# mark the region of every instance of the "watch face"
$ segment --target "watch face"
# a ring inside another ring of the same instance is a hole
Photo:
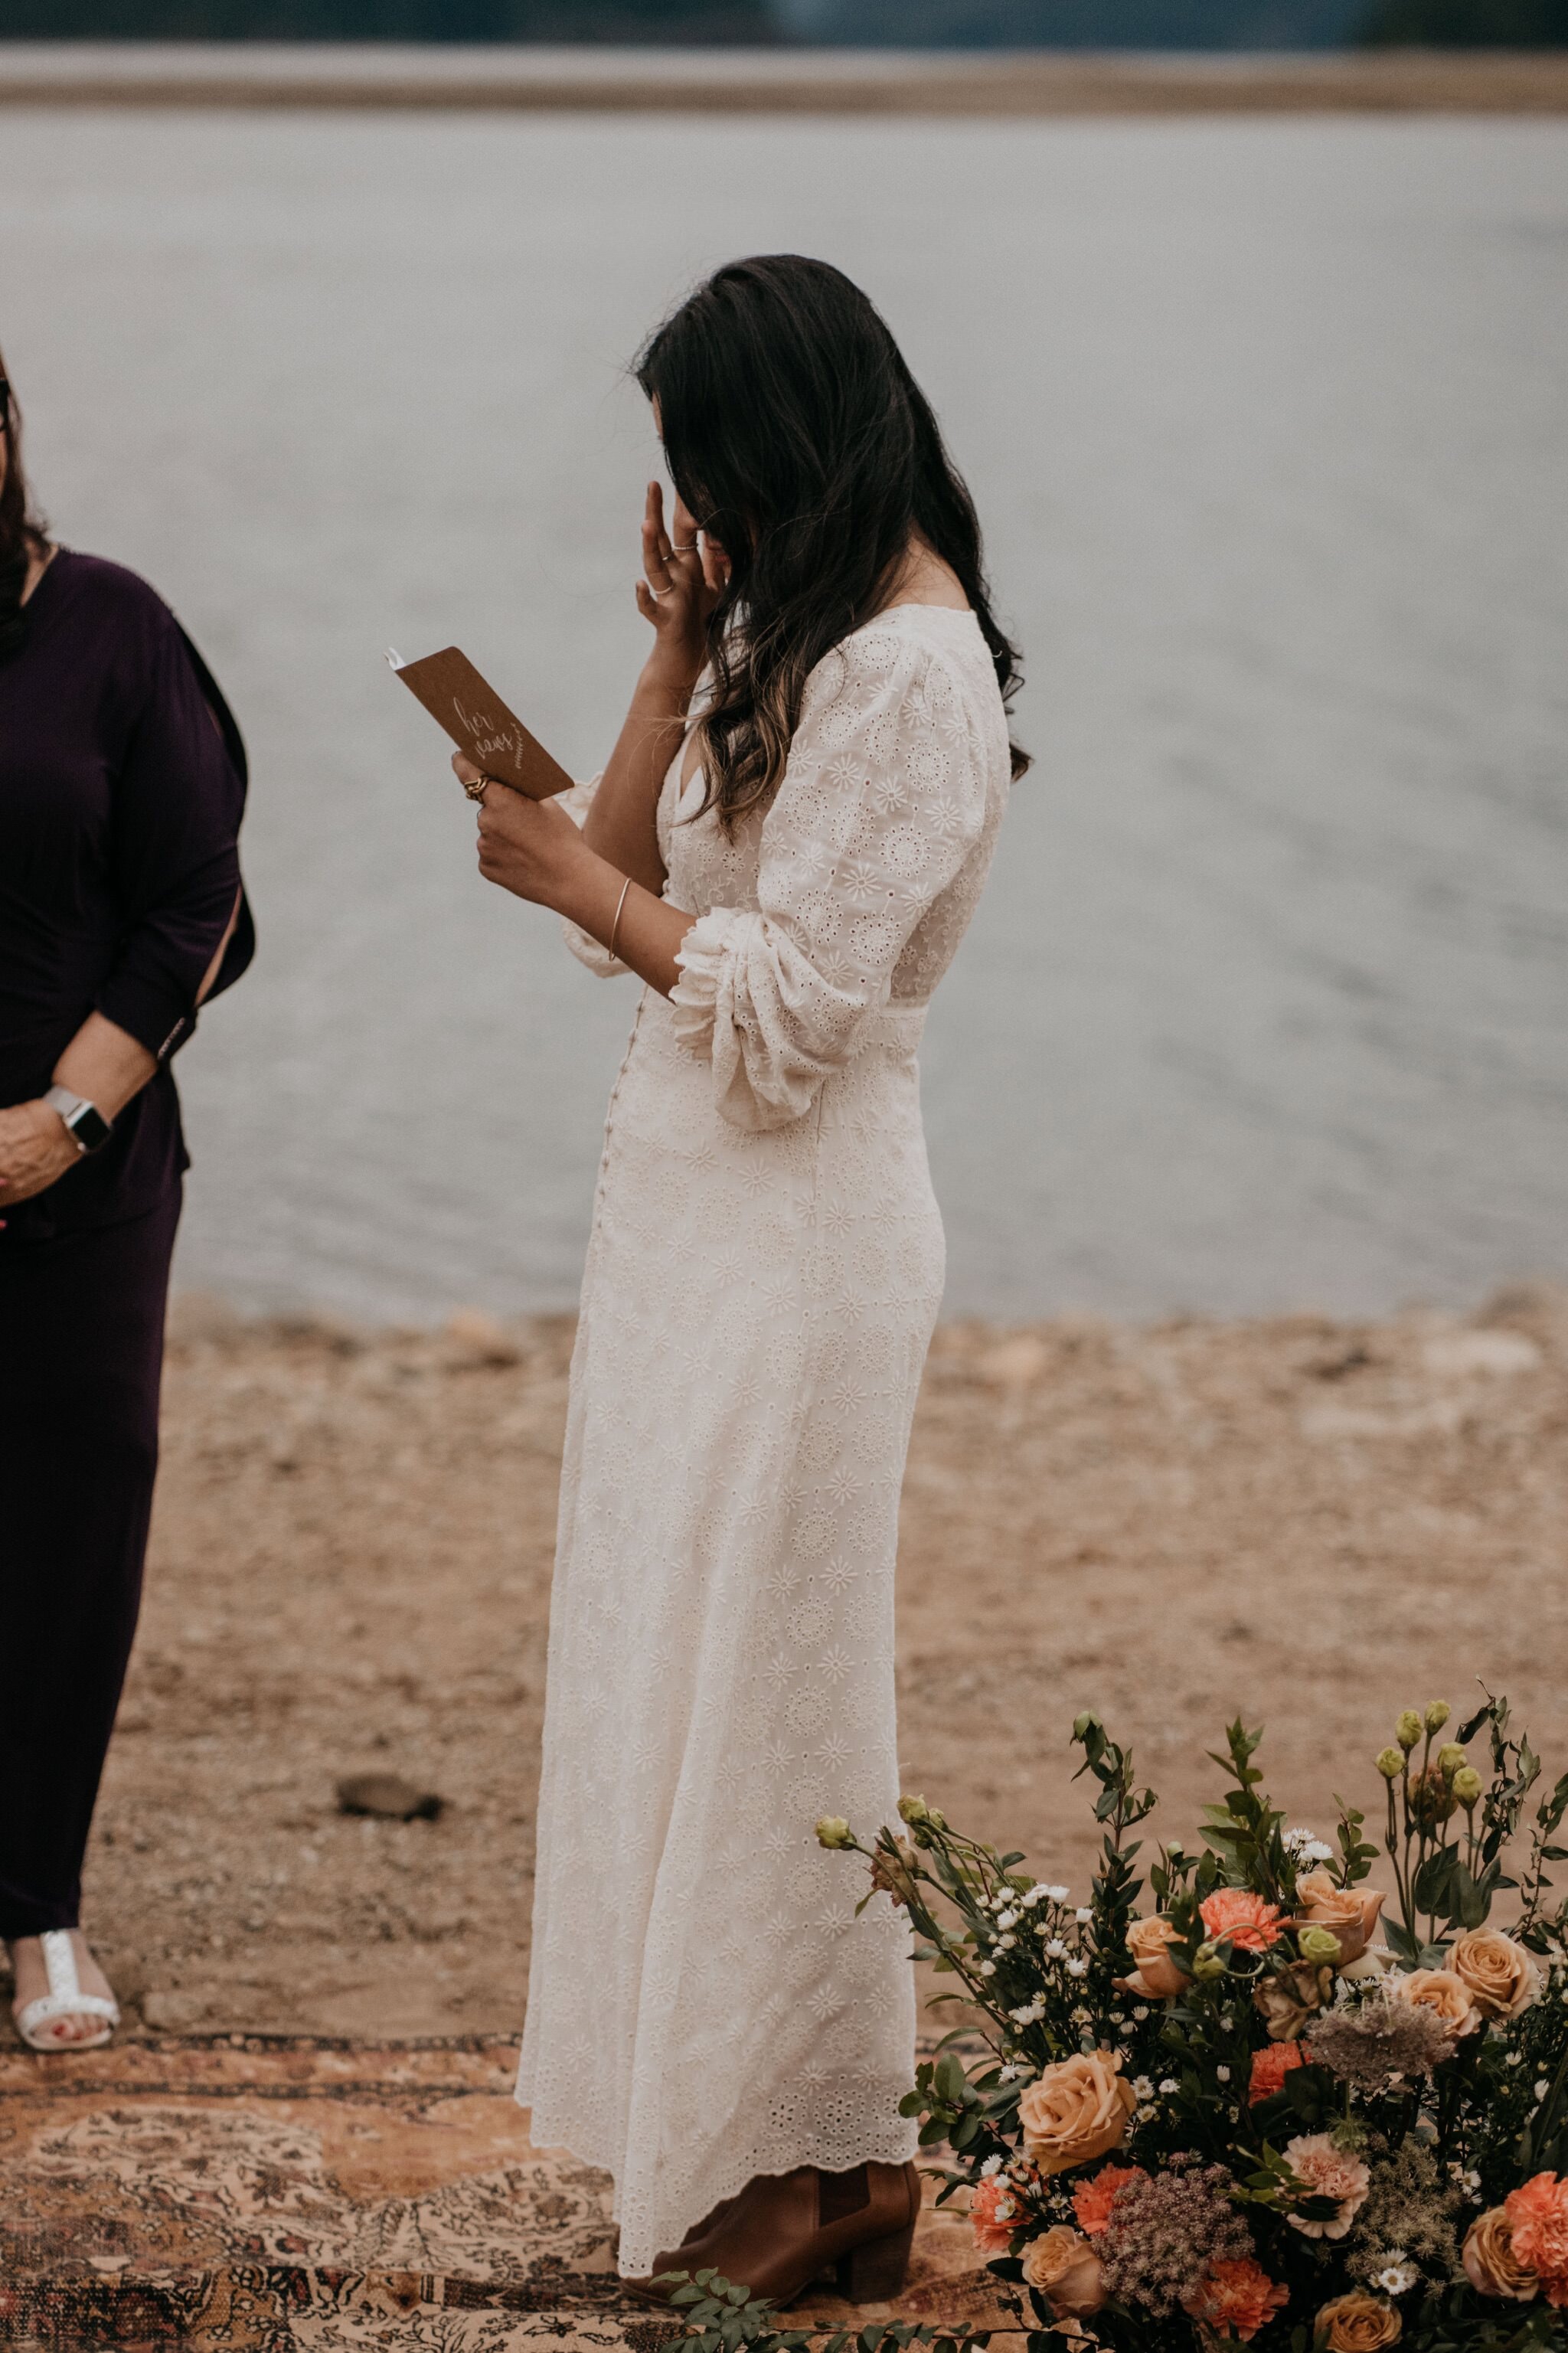
[[[96,1152],[108,1141],[112,1131],[110,1125],[91,1104],[84,1103],[67,1122],[71,1134],[88,1154]]]

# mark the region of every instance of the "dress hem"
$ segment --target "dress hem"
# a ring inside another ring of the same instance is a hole
[[[742,2159],[731,2161],[696,2194],[700,2201],[679,2227],[683,2231],[716,2205],[734,2197],[757,2175],[780,2175],[807,2165],[830,2172],[846,2171],[861,2163],[882,2162],[903,2165],[918,2153],[918,2127],[901,2123],[897,2131],[856,2134],[829,2150],[819,2143],[808,2148],[793,2140],[754,2146]],[[607,2154],[548,2133],[542,2140],[534,2133],[532,2103],[519,2084],[513,2094],[515,2105],[530,2113],[530,2141],[535,2148],[560,2149],[576,2160],[609,2175],[613,2184],[612,2220],[621,2224],[619,2176]],[[624,2250],[616,2251],[617,2275],[625,2279],[646,2276],[662,2250],[652,2244],[641,2262],[623,2262]]]

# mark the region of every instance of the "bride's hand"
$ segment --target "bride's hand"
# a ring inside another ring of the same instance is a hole
[[[722,548],[708,533],[700,533],[693,517],[677,494],[673,508],[674,539],[665,527],[662,491],[658,481],[648,482],[641,534],[644,578],[635,585],[638,609],[656,630],[656,660],[667,663],[689,690],[700,674],[707,659],[706,626],[730,576],[730,560]]]
[[[592,858],[574,820],[552,800],[537,801],[493,779],[486,787],[478,813],[479,868],[483,877],[523,899],[558,908],[563,905],[584,861]],[[452,768],[465,786],[479,781],[482,773],[459,754],[453,756]]]

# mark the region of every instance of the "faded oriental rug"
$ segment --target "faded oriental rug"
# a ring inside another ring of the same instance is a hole
[[[570,2353],[602,2348],[655,2353],[676,2331],[625,2299],[616,2283],[606,2178],[562,2151],[534,2148],[511,2095],[515,2044],[489,2038],[368,2044],[318,2039],[237,2035],[220,2040],[167,2037],[68,2057],[0,2052],[0,2344],[137,2353],[177,2342],[212,2353],[351,2353],[396,2348],[414,2353],[532,2353],[545,2338]],[[963,2220],[927,2210],[898,2317],[956,2326],[1016,2327],[996,2306]],[[791,2324],[829,2327],[893,2315],[894,2306],[857,2308],[823,2295],[803,2304]]]

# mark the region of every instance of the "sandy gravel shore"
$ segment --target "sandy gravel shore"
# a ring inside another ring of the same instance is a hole
[[[798,113],[998,117],[1331,112],[1561,113],[1568,111],[1568,56],[1545,52],[1412,50],[1300,54],[715,49],[362,45],[14,43],[0,45],[0,105],[700,112],[725,116]]]
[[[1400,1704],[1443,1694],[1463,1706],[1481,1676],[1512,1696],[1555,1773],[1568,1759],[1568,1293],[1507,1294],[1470,1322],[1418,1314],[1364,1328],[1302,1317],[1245,1325],[1184,1322],[1138,1331],[1068,1320],[1016,1332],[949,1325],[933,1347],[908,1474],[901,1564],[901,1697],[906,1777],[964,1826],[1025,1847],[1040,1870],[1080,1883],[1091,1845],[1085,1804],[1065,1779],[1072,1714],[1098,1706],[1168,1796],[1167,1828],[1184,1828],[1216,1777],[1202,1757],[1232,1711],[1270,1726],[1264,1755],[1294,1820],[1324,1824],[1333,1789],[1370,1800],[1379,1788],[1370,1763]],[[506,1331],[471,1315],[443,1335],[366,1335],[321,1323],[242,1324],[211,1303],[177,1308],[148,1604],[89,1864],[89,1926],[137,2019],[155,2026],[426,2032],[515,2029],[521,2018],[550,1558],[571,1326],[558,1319]],[[394,1768],[447,1800],[436,1821],[347,1819],[335,1806],[341,1775]]]

